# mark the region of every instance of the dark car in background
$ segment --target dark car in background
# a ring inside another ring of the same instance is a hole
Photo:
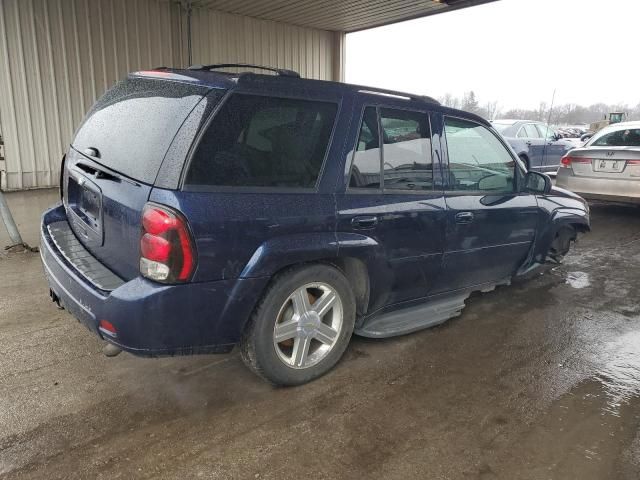
[[[52,299],[66,308],[90,330],[116,348],[144,356],[226,352],[239,343],[244,361],[259,375],[277,385],[298,385],[324,374],[340,359],[353,333],[370,337],[389,337],[436,325],[459,313],[471,292],[488,290],[551,259],[560,260],[577,234],[589,229],[589,212],[583,200],[570,192],[553,189],[547,175],[527,171],[503,139],[482,117],[445,107],[430,98],[339,83],[302,79],[294,72],[273,69],[277,75],[214,72],[211,65],[182,70],[166,69],[134,73],[106,93],[95,105],[78,130],[62,163],[62,203],[43,213],[40,249]]]
[[[493,127],[503,135],[529,170],[555,174],[560,166],[560,162],[563,156],[577,145],[573,142],[565,139],[553,129],[541,122],[521,120],[496,119],[492,123]]]

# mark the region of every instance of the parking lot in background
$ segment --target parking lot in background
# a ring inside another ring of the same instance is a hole
[[[299,388],[272,388],[246,369],[237,354],[140,360],[126,353],[112,359],[101,355],[102,344],[71,316],[51,303],[38,253],[0,254],[0,474],[3,480],[23,478],[237,478],[419,478],[636,479],[640,477],[640,311],[637,272],[640,265],[640,207],[594,204],[591,209],[593,233],[583,236],[562,265],[554,266],[489,293],[472,295],[461,316],[435,328],[388,340],[354,338],[338,367],[319,380]],[[7,194],[26,241],[36,243],[41,209],[56,199],[56,190]],[[7,244],[6,231],[0,227],[0,244]]]

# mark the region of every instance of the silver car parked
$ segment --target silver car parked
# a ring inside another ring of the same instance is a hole
[[[595,134],[583,147],[571,150],[561,161],[556,180],[557,185],[579,194],[585,198],[631,203],[640,203],[640,121],[619,123],[606,127]]]

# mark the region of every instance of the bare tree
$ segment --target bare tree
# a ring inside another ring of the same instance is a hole
[[[547,102],[541,101],[536,109],[513,108],[504,112],[498,111],[498,100],[482,102],[482,107],[474,91],[464,92],[462,99],[453,95],[449,92],[439,99],[442,104],[448,107],[459,108],[478,114],[489,120],[504,118],[542,121],[546,123],[549,119],[549,108]],[[640,102],[634,108],[626,104],[611,104],[597,103],[587,106],[570,103],[554,105],[551,115],[551,123],[557,125],[576,125],[587,124],[607,118],[609,113],[618,111],[627,113],[628,120],[640,120]]]
[[[469,112],[475,113],[479,113],[479,103],[477,99],[473,90],[465,93],[462,102],[462,109]]]
[[[494,120],[496,117],[498,113],[498,104],[497,100],[495,100],[486,103],[486,113],[485,117],[489,120]]]
[[[446,106],[452,108],[460,108],[460,100],[456,97],[449,93],[446,93],[444,96],[439,99],[440,103],[441,103]]]

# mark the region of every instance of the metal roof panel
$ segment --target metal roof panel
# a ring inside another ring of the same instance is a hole
[[[300,0],[296,1],[288,0],[195,0],[191,2],[194,7],[209,8],[224,12],[325,30],[351,32],[441,13],[491,2],[497,0]]]

